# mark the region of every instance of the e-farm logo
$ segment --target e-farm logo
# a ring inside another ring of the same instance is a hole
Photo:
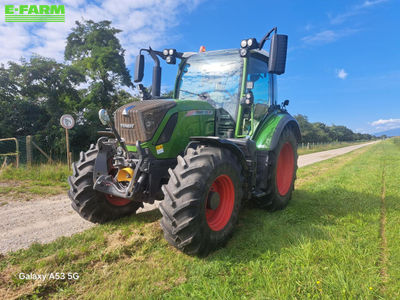
[[[64,5],[21,5],[17,6],[13,5],[5,5],[5,21],[8,22],[65,22],[65,9]]]

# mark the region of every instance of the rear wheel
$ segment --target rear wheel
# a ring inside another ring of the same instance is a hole
[[[286,207],[291,198],[292,192],[294,188],[294,182],[296,178],[297,164],[297,141],[293,132],[287,126],[282,133],[279,142],[275,149],[269,152],[266,158],[267,172],[264,176],[267,181],[265,193],[267,194],[260,198],[256,198],[255,201],[259,207],[273,211],[282,209]]]
[[[169,169],[170,177],[168,184],[162,187],[165,196],[163,201],[160,205],[160,210],[162,214],[161,226],[165,237],[169,243],[187,254],[205,256],[211,251],[224,245],[230,237],[237,221],[243,192],[242,183],[241,166],[229,150],[213,147],[201,146],[196,149],[189,149],[184,157],[178,156],[178,163],[174,170]]]
[[[101,193],[93,189],[94,182],[93,179],[93,170],[98,151],[97,146],[91,145],[90,149],[86,152],[81,152],[79,161],[72,163],[73,175],[69,176],[68,180],[70,187],[68,194],[72,202],[71,204],[72,208],[80,214],[86,220],[96,223],[102,223],[135,213],[138,208],[142,206],[142,203]]]

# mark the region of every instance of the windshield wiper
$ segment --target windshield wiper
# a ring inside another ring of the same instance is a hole
[[[190,91],[184,90],[180,90],[180,92],[184,92],[197,96],[202,100],[206,100],[210,99],[209,93],[208,92],[196,93]]]

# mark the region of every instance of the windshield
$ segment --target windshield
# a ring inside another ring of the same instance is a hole
[[[207,101],[216,108],[222,108],[226,110],[234,120],[236,117],[239,98],[239,90],[242,74],[243,60],[240,56],[238,50],[224,50],[201,53],[189,57],[182,68],[182,75],[179,84],[178,99],[202,100]]]

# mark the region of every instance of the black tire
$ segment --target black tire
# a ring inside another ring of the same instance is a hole
[[[93,170],[98,151],[97,146],[92,144],[87,152],[81,152],[79,161],[72,163],[73,175],[68,177],[70,188],[68,195],[72,202],[71,205],[73,209],[77,212],[85,219],[94,223],[104,223],[113,220],[135,213],[138,208],[142,206],[142,203],[131,201],[124,205],[114,205],[107,199],[106,195],[93,189],[94,182],[93,179]]]
[[[164,199],[160,205],[160,210],[162,214],[161,226],[164,232],[164,236],[170,244],[187,254],[191,255],[206,256],[209,252],[225,245],[232,234],[239,214],[243,192],[243,184],[242,169],[237,159],[229,150],[206,146],[200,146],[196,149],[189,149],[184,157],[177,156],[177,165],[174,170],[169,169],[170,177],[168,184],[163,186]],[[211,205],[210,198],[215,196],[219,199],[212,210],[206,205]]]
[[[297,171],[297,160],[298,156],[297,151],[297,141],[293,132],[290,127],[286,127],[281,134],[280,139],[274,150],[268,152],[266,159],[266,169],[268,174],[263,174],[263,178],[267,178],[266,188],[265,191],[266,195],[262,197],[253,199],[258,207],[272,211],[284,209],[288,204],[291,198]],[[281,177],[277,176],[278,170],[278,162],[281,155],[285,155],[281,158],[284,164],[288,162],[290,166],[290,160],[293,159],[293,166],[286,169],[281,167],[280,174],[286,173],[286,177],[284,180],[285,185],[282,185],[282,180],[276,179]],[[292,154],[288,153],[288,148],[292,148]],[[280,184],[277,184],[279,180]],[[292,171],[287,171],[289,169]]]

